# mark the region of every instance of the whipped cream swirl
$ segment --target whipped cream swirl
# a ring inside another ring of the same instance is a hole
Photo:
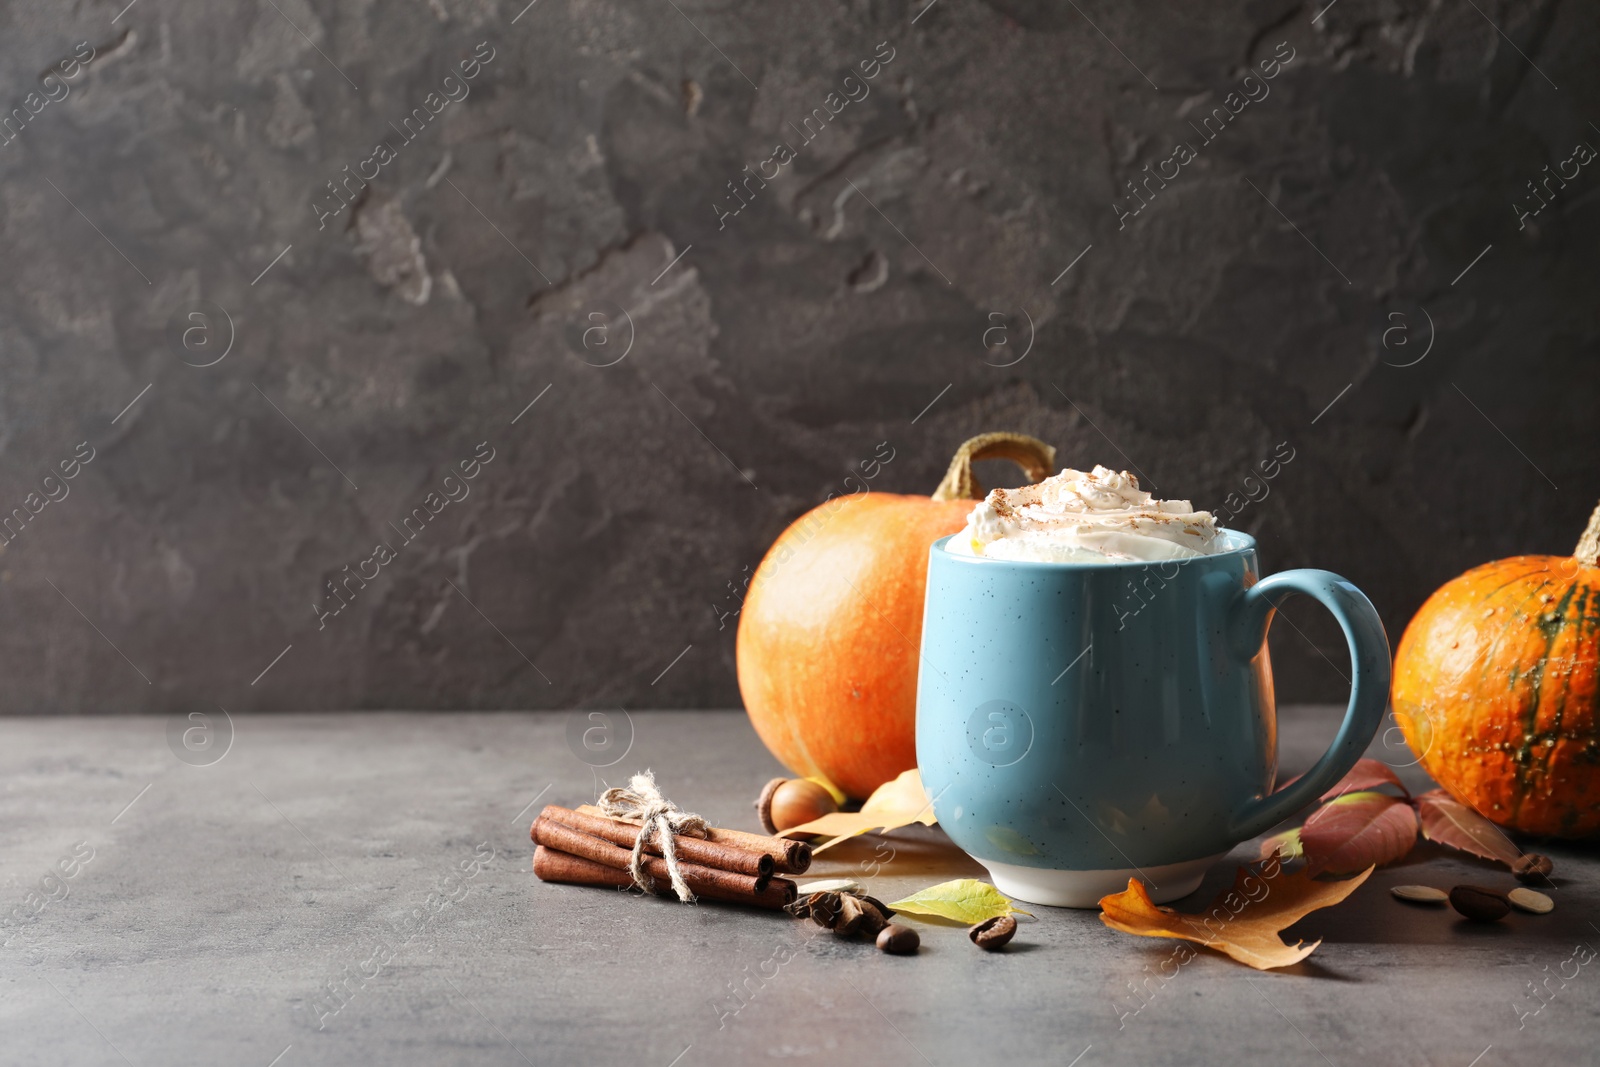
[[[1096,466],[1090,473],[1067,468],[1037,484],[1016,489],[995,489],[970,512],[966,527],[945,545],[949,552],[996,559],[1053,562],[1161,561],[1199,556],[1218,551],[1218,529],[1210,512],[1196,511],[1188,500],[1157,500],[1139,488],[1138,480],[1130,473]]]

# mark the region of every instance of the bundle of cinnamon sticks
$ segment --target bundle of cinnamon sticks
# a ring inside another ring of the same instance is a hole
[[[782,875],[803,873],[811,863],[811,846],[803,842],[719,828],[708,828],[706,838],[674,835],[680,872],[696,897],[779,910],[796,899],[796,882]],[[531,836],[536,846],[533,862],[534,873],[543,881],[618,888],[631,886],[630,858],[641,827],[636,822],[608,817],[589,804],[574,810],[549,804],[532,825]],[[647,857],[644,866],[659,892],[671,893],[661,842],[653,837],[645,846]]]

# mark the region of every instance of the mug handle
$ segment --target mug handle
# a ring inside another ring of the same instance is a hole
[[[1295,593],[1313,597],[1332,613],[1348,640],[1353,676],[1351,695],[1342,725],[1330,748],[1307,773],[1283,790],[1250,799],[1234,816],[1229,827],[1234,840],[1242,841],[1257,836],[1312,803],[1333,786],[1355,765],[1381,724],[1389,701],[1392,662],[1389,643],[1383,625],[1369,599],[1352,583],[1326,570],[1298,569],[1271,575],[1243,592],[1231,605],[1229,627],[1235,653],[1248,660],[1261,653],[1276,606]]]

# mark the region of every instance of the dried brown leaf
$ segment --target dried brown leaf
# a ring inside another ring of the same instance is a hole
[[[1519,859],[1520,851],[1499,828],[1475,811],[1451,797],[1442,790],[1436,789],[1418,796],[1415,801],[1417,811],[1420,817],[1423,835],[1429,840],[1511,866]]]
[[[1417,839],[1417,815],[1405,800],[1377,792],[1363,791],[1336,797],[1309,817],[1301,830],[1300,837],[1310,874],[1322,873],[1349,874],[1377,865],[1385,865],[1408,854]]]
[[[1396,786],[1404,795],[1409,796],[1409,792],[1393,769],[1378,760],[1363,757],[1342,780],[1320,797],[1325,802],[1340,796],[1374,788],[1383,785]]]

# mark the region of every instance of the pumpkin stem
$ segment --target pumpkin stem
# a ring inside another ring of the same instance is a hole
[[[971,468],[974,460],[1009,459],[1021,466],[1031,482],[1036,483],[1055,473],[1055,448],[1033,437],[1018,433],[992,432],[973,437],[962,444],[953,458],[945,476],[932,495],[932,500],[941,501],[984,498],[986,492],[974,477]]]
[[[1591,567],[1600,565],[1600,506],[1596,507],[1590,518],[1588,525],[1577,546],[1573,556],[1578,562]]]

